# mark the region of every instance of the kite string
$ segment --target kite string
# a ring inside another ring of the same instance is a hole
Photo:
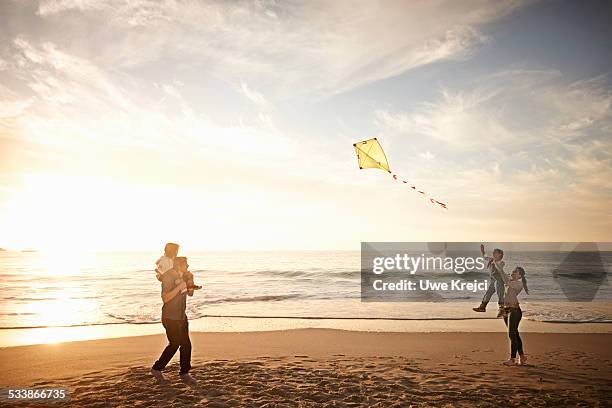
[[[437,204],[443,208],[448,209],[446,204],[442,202],[441,202],[434,198],[429,196],[425,192],[421,190],[417,190],[416,186],[412,185],[405,180],[400,180],[396,174],[392,173],[393,180],[400,181],[405,184],[409,184],[412,189],[426,197],[432,204]]]

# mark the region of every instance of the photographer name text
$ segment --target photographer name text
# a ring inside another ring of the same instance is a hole
[[[483,281],[476,280],[467,282],[457,279],[439,282],[431,281],[428,279],[419,279],[418,281],[407,279],[403,279],[395,281],[384,281],[381,279],[373,281],[373,288],[377,291],[439,291],[468,291],[473,292],[486,291],[488,288],[488,280],[481,280]]]

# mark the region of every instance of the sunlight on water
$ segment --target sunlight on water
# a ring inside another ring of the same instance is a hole
[[[191,320],[209,316],[339,317],[343,318],[360,317],[422,319],[449,318],[473,318],[472,304],[480,301],[481,293],[452,298],[440,303],[370,303],[360,301],[360,251],[303,251],[299,252],[206,252],[186,253],[197,283],[205,286],[187,301],[187,315]],[[160,285],[154,274],[154,262],[161,255],[156,252],[77,254],[67,256],[60,252],[23,253],[7,251],[0,254],[0,328],[79,326],[126,323],[143,324],[160,322]],[[580,305],[576,302],[554,303],[565,300],[547,265],[558,260],[558,255],[547,253],[517,254],[528,271],[530,294],[524,297],[526,319],[549,321],[611,321],[612,317],[608,307],[601,307],[601,302]],[[612,297],[612,288],[607,282],[598,289],[595,300],[609,301]],[[47,334],[52,339],[61,339],[61,329]],[[612,253],[605,253],[608,271]],[[436,278],[448,280],[452,277],[442,273]],[[479,275],[473,278],[487,278]]]
[[[77,276],[81,274],[81,265],[88,261],[91,262],[91,259],[85,259],[84,255],[80,253],[71,251],[70,255],[68,257],[65,253],[53,251],[54,252],[42,252],[39,258],[40,262],[40,265],[36,265],[43,274],[47,276],[60,277]]]
[[[48,299],[42,300],[31,300],[21,306],[20,311],[26,315],[37,315],[37,326],[63,326],[80,324],[85,321],[89,321],[93,315],[97,313],[98,302],[93,299],[86,299],[80,298],[80,290],[75,287],[68,287],[51,292],[47,292]]]

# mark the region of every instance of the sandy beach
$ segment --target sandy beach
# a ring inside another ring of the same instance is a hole
[[[277,1],[273,0],[0,0],[0,367],[0,408],[221,407],[555,407],[612,407],[612,46],[612,0]]]
[[[505,333],[416,333],[364,332],[323,329],[298,329],[283,331],[228,333],[192,333],[193,353],[193,375],[198,382],[190,386],[179,379],[177,356],[164,371],[167,383],[160,385],[149,374],[149,368],[167,342],[163,335],[155,335],[38,345],[0,348],[0,386],[4,388],[24,386],[35,387],[67,387],[72,401],[54,406],[170,406],[174,407],[211,406],[468,406],[608,406],[612,403],[612,365],[611,334],[523,333],[529,364],[524,367],[507,367],[499,364],[507,355],[507,339]],[[38,403],[19,403],[18,406],[42,406]]]

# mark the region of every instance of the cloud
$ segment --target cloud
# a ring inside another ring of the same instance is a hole
[[[115,107],[125,108],[130,105],[129,99],[123,91],[114,84],[110,76],[94,65],[84,59],[69,54],[59,50],[55,44],[48,42],[44,42],[38,47],[32,45],[26,40],[18,37],[14,42],[14,47],[16,52],[13,56],[16,64],[11,71],[16,77],[27,82],[28,87],[48,103],[55,105],[69,104],[78,101],[79,104],[97,103],[102,101]],[[83,92],[85,86],[89,88],[90,92]]]
[[[26,100],[16,100],[12,101],[0,100],[0,118],[10,118],[21,115],[32,102],[31,98]]]
[[[20,19],[5,25],[5,45],[0,51],[0,142],[11,158],[3,163],[2,184],[12,188],[4,196],[17,195],[23,174],[50,175],[39,183],[42,198],[54,179],[70,194],[74,175],[95,181],[92,188],[113,199],[109,211],[120,216],[124,208],[112,193],[133,200],[127,211],[139,221],[127,226],[142,232],[158,211],[140,211],[157,193],[183,194],[189,203],[176,203],[188,229],[225,231],[227,247],[239,236],[257,239],[263,230],[275,231],[267,237],[273,247],[281,235],[301,244],[351,247],[363,239],[482,239],[487,233],[503,239],[596,239],[609,236],[610,168],[610,79],[606,76],[571,82],[560,69],[510,69],[478,76],[489,69],[485,53],[479,70],[452,61],[466,61],[482,49],[496,47],[493,24],[529,2],[517,1],[358,2],[348,1],[274,2],[167,0],[41,0],[36,15],[29,6],[18,8]],[[377,133],[383,142],[394,171],[448,204],[451,210],[443,213],[397,183],[388,183],[383,172],[358,170],[350,145],[362,132]],[[426,75],[429,65],[442,83],[434,97],[413,96],[420,103],[408,109],[403,98],[378,81],[405,74],[418,68]],[[368,84],[359,94],[327,98]],[[377,213],[377,223],[362,223],[364,213]],[[365,113],[378,100],[383,108],[373,110],[373,123]],[[322,224],[340,232],[321,235]],[[34,212],[39,201],[24,198]],[[455,76],[455,67],[470,73]],[[12,14],[0,15],[0,25]],[[442,81],[453,74],[452,83]]]
[[[562,163],[573,171],[575,187],[583,191],[588,189],[598,196],[612,198],[612,141],[605,139],[600,140],[593,140],[585,143],[572,146],[573,154]]]
[[[442,142],[457,149],[475,149],[493,142],[497,143],[513,139],[513,134],[500,124],[499,118],[501,114],[490,101],[497,95],[478,89],[468,92],[454,92],[442,88],[438,101],[422,103],[416,111],[411,113],[399,112],[390,112],[384,109],[375,110],[375,123],[383,129],[391,132],[425,137]]]
[[[107,65],[131,67],[166,59],[187,59],[231,81],[238,77],[249,83],[263,83],[276,98],[297,95],[328,95],[346,91],[365,84],[401,74],[417,67],[441,61],[466,58],[490,40],[479,28],[509,14],[527,2],[523,1],[484,2],[480,1],[454,2],[450,1],[417,3],[389,2],[320,1],[301,3],[264,1],[260,2],[184,1],[167,0],[154,2],[146,0],[108,1],[55,0],[40,2],[38,15],[55,22],[67,22],[62,27],[72,27],[74,36],[85,33],[100,46],[95,56]],[[107,24],[114,28],[108,31]]]
[[[557,71],[546,71],[512,70],[501,72],[481,78],[476,84],[468,85],[456,90],[442,87],[435,100],[424,102],[409,112],[400,112],[382,108],[375,110],[375,122],[378,127],[392,134],[419,136],[432,141],[443,142],[442,146],[463,150],[476,150],[505,145],[513,150],[540,141],[570,142],[574,139],[595,134],[599,136],[612,124],[611,116],[612,96],[609,82],[605,76],[582,80],[567,84]]]
[[[435,155],[430,152],[431,151],[428,151],[421,153],[419,156],[422,158],[430,160],[435,158]]]
[[[23,38],[17,38],[13,45],[9,69],[15,80],[31,90],[28,98],[18,99],[14,93],[11,100],[4,99],[0,106],[0,116],[17,116],[27,110],[27,114],[17,118],[18,138],[34,143],[88,149],[98,146],[119,146],[159,151],[189,146],[194,151],[199,151],[202,159],[206,158],[212,167],[234,162],[235,158],[240,157],[241,167],[255,163],[269,167],[281,162],[276,158],[291,154],[294,148],[289,140],[278,131],[271,131],[271,120],[262,112],[254,117],[265,124],[259,126],[241,124],[222,125],[199,113],[183,95],[184,84],[177,80],[169,83],[150,84],[115,72],[104,70],[89,60],[70,54],[49,41],[36,46]],[[265,99],[244,85],[250,96],[264,105]],[[179,156],[170,156],[169,161],[179,160]]]
[[[470,26],[459,26],[425,40],[422,44],[401,45],[385,54],[381,54],[374,58],[366,57],[369,61],[361,66],[358,61],[352,69],[347,67],[346,73],[338,73],[344,78],[338,78],[337,84],[333,84],[337,89],[329,91],[339,93],[361,85],[399,75],[412,69],[434,63],[447,60],[461,60],[467,58],[483,45],[491,40]]]
[[[585,130],[598,128],[602,131],[612,130],[612,90],[609,83],[610,79],[606,74],[593,78],[574,82],[561,92],[556,92],[548,90],[542,94],[541,99],[551,104],[557,111],[558,116],[555,135],[563,140],[581,135]]]
[[[612,199],[612,146],[608,137],[612,122],[610,79],[604,76],[569,83],[556,71],[512,70],[495,73],[455,90],[442,88],[435,100],[422,103],[410,111],[374,110],[374,121],[382,136],[395,141],[394,145],[407,145],[402,153],[415,179],[422,184],[435,186],[440,196],[456,206],[469,205],[473,211],[507,219],[510,226],[512,217],[519,216],[536,224],[546,224],[556,218],[583,222],[575,231],[583,231],[593,218],[605,216]],[[432,151],[436,160],[427,160],[422,151]],[[495,215],[496,211],[505,215]]]
[[[24,98],[20,97],[17,93],[4,86],[0,83],[0,119],[12,118],[20,115],[30,106],[32,102],[32,98]]]
[[[75,10],[81,11],[90,10],[98,10],[103,9],[105,5],[103,1],[91,0],[44,0],[39,3],[38,13],[43,16],[51,15],[66,11]]]
[[[240,88],[243,93],[247,98],[249,100],[256,105],[261,108],[266,109],[270,108],[270,104],[264,96],[260,93],[252,89],[243,81],[241,81],[241,88]]]

